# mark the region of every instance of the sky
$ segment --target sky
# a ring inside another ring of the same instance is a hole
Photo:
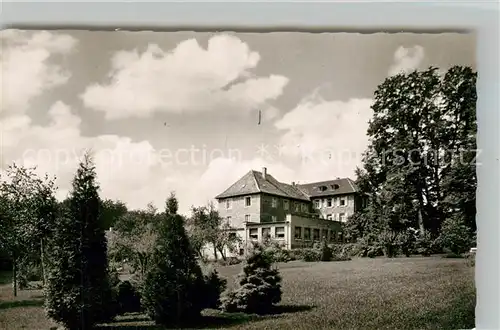
[[[303,183],[345,177],[355,178],[354,173],[368,144],[366,130],[372,114],[371,107],[374,90],[390,75],[434,66],[443,71],[454,65],[466,65],[476,68],[476,41],[474,34],[414,34],[298,33],[237,33],[90,31],[36,31],[4,30],[0,33],[2,44],[1,60],[0,164],[2,173],[13,162],[28,167],[36,166],[39,174],[56,175],[59,200],[67,197],[78,164],[86,150],[92,150],[102,197],[124,201],[130,209],[144,208],[149,202],[160,208],[173,190],[179,199],[180,213],[188,214],[191,206],[205,205],[250,169],[259,170],[263,167],[279,181]]]

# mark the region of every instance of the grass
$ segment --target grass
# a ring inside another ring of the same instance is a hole
[[[296,261],[279,265],[283,280],[283,297],[282,302],[273,315],[261,316],[238,314],[226,314],[215,311],[206,311],[205,323],[198,328],[277,329],[469,329],[474,328],[475,295],[474,280],[474,267],[468,267],[464,259],[434,257],[391,258],[355,259],[347,262],[309,263]],[[22,291],[17,299],[8,296],[11,290],[9,285],[0,286],[0,329],[48,329],[55,325],[46,319],[41,306],[34,306],[40,291]],[[142,315],[129,315],[120,317],[113,324],[103,325],[101,329],[160,329]],[[241,265],[218,267],[220,275],[226,277],[230,288],[235,287],[235,276],[241,271]]]

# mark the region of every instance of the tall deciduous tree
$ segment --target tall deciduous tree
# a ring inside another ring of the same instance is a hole
[[[37,168],[24,168],[14,164],[7,168],[5,177],[1,181],[0,188],[1,230],[2,236],[0,242],[1,248],[8,251],[13,261],[13,285],[14,295],[17,295],[17,272],[20,259],[24,261],[24,267],[28,267],[32,263],[41,264],[43,282],[45,278],[44,266],[45,242],[50,239],[57,208],[55,196],[56,187],[53,179],[46,175],[41,179],[35,172]]]
[[[203,248],[208,245],[212,247],[215,259],[216,259],[219,253],[225,261],[227,258],[227,251],[235,248],[236,244],[239,242],[239,238],[235,235],[231,235],[232,232],[230,224],[225,221],[220,215],[213,204],[211,202],[208,206],[194,207],[192,209],[192,215],[188,223],[189,230],[191,238],[200,256],[201,256]]]
[[[476,74],[470,67],[451,67],[443,76],[436,68],[388,77],[376,90],[372,107],[374,114],[368,129],[370,144],[365,154],[362,169],[357,170],[358,184],[362,192],[370,197],[371,207],[352,218],[348,227],[358,234],[366,234],[365,227],[383,227],[398,231],[411,227],[419,227],[421,234],[428,230],[435,238],[439,233],[442,222],[456,213],[461,213],[470,227],[475,227],[475,198],[476,180],[474,159],[476,154]]]
[[[107,253],[105,233],[101,223],[99,214],[101,201],[99,197],[95,168],[88,152],[80,164],[73,182],[72,192],[66,205],[58,219],[51,247],[51,253],[52,265],[47,279],[46,294],[46,304],[48,316],[70,329],[91,329],[95,324],[110,318],[111,290],[109,283]]]

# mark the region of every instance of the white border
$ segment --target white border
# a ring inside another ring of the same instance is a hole
[[[343,3],[339,1],[319,2],[286,2],[282,1],[268,2],[186,2],[120,2],[115,0],[106,2],[89,2],[65,1],[47,3],[42,1],[6,1],[0,3],[2,28],[11,27],[21,28],[84,29],[163,30],[257,30],[262,31],[293,30],[377,32],[386,31],[423,31],[432,32],[465,30],[476,30],[478,34],[478,148],[483,150],[481,162],[482,166],[478,168],[477,217],[478,237],[476,271],[477,303],[476,310],[476,329],[500,329],[500,287],[499,254],[500,238],[499,153],[500,149],[499,138],[499,26],[498,1],[433,1],[421,2],[409,1],[395,3],[381,2],[357,2]]]

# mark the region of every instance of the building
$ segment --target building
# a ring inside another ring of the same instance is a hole
[[[312,246],[316,242],[326,240],[331,243],[343,241],[342,224],[358,209],[363,206],[363,201],[354,182],[348,178],[338,178],[333,180],[304,184],[287,184],[278,181],[263,168],[261,172],[252,170],[247,173],[222,193],[215,197],[218,202],[219,215],[229,223],[235,235],[240,236],[242,243],[234,253],[243,254],[251,242],[260,241],[267,236],[279,242],[289,249]]]

